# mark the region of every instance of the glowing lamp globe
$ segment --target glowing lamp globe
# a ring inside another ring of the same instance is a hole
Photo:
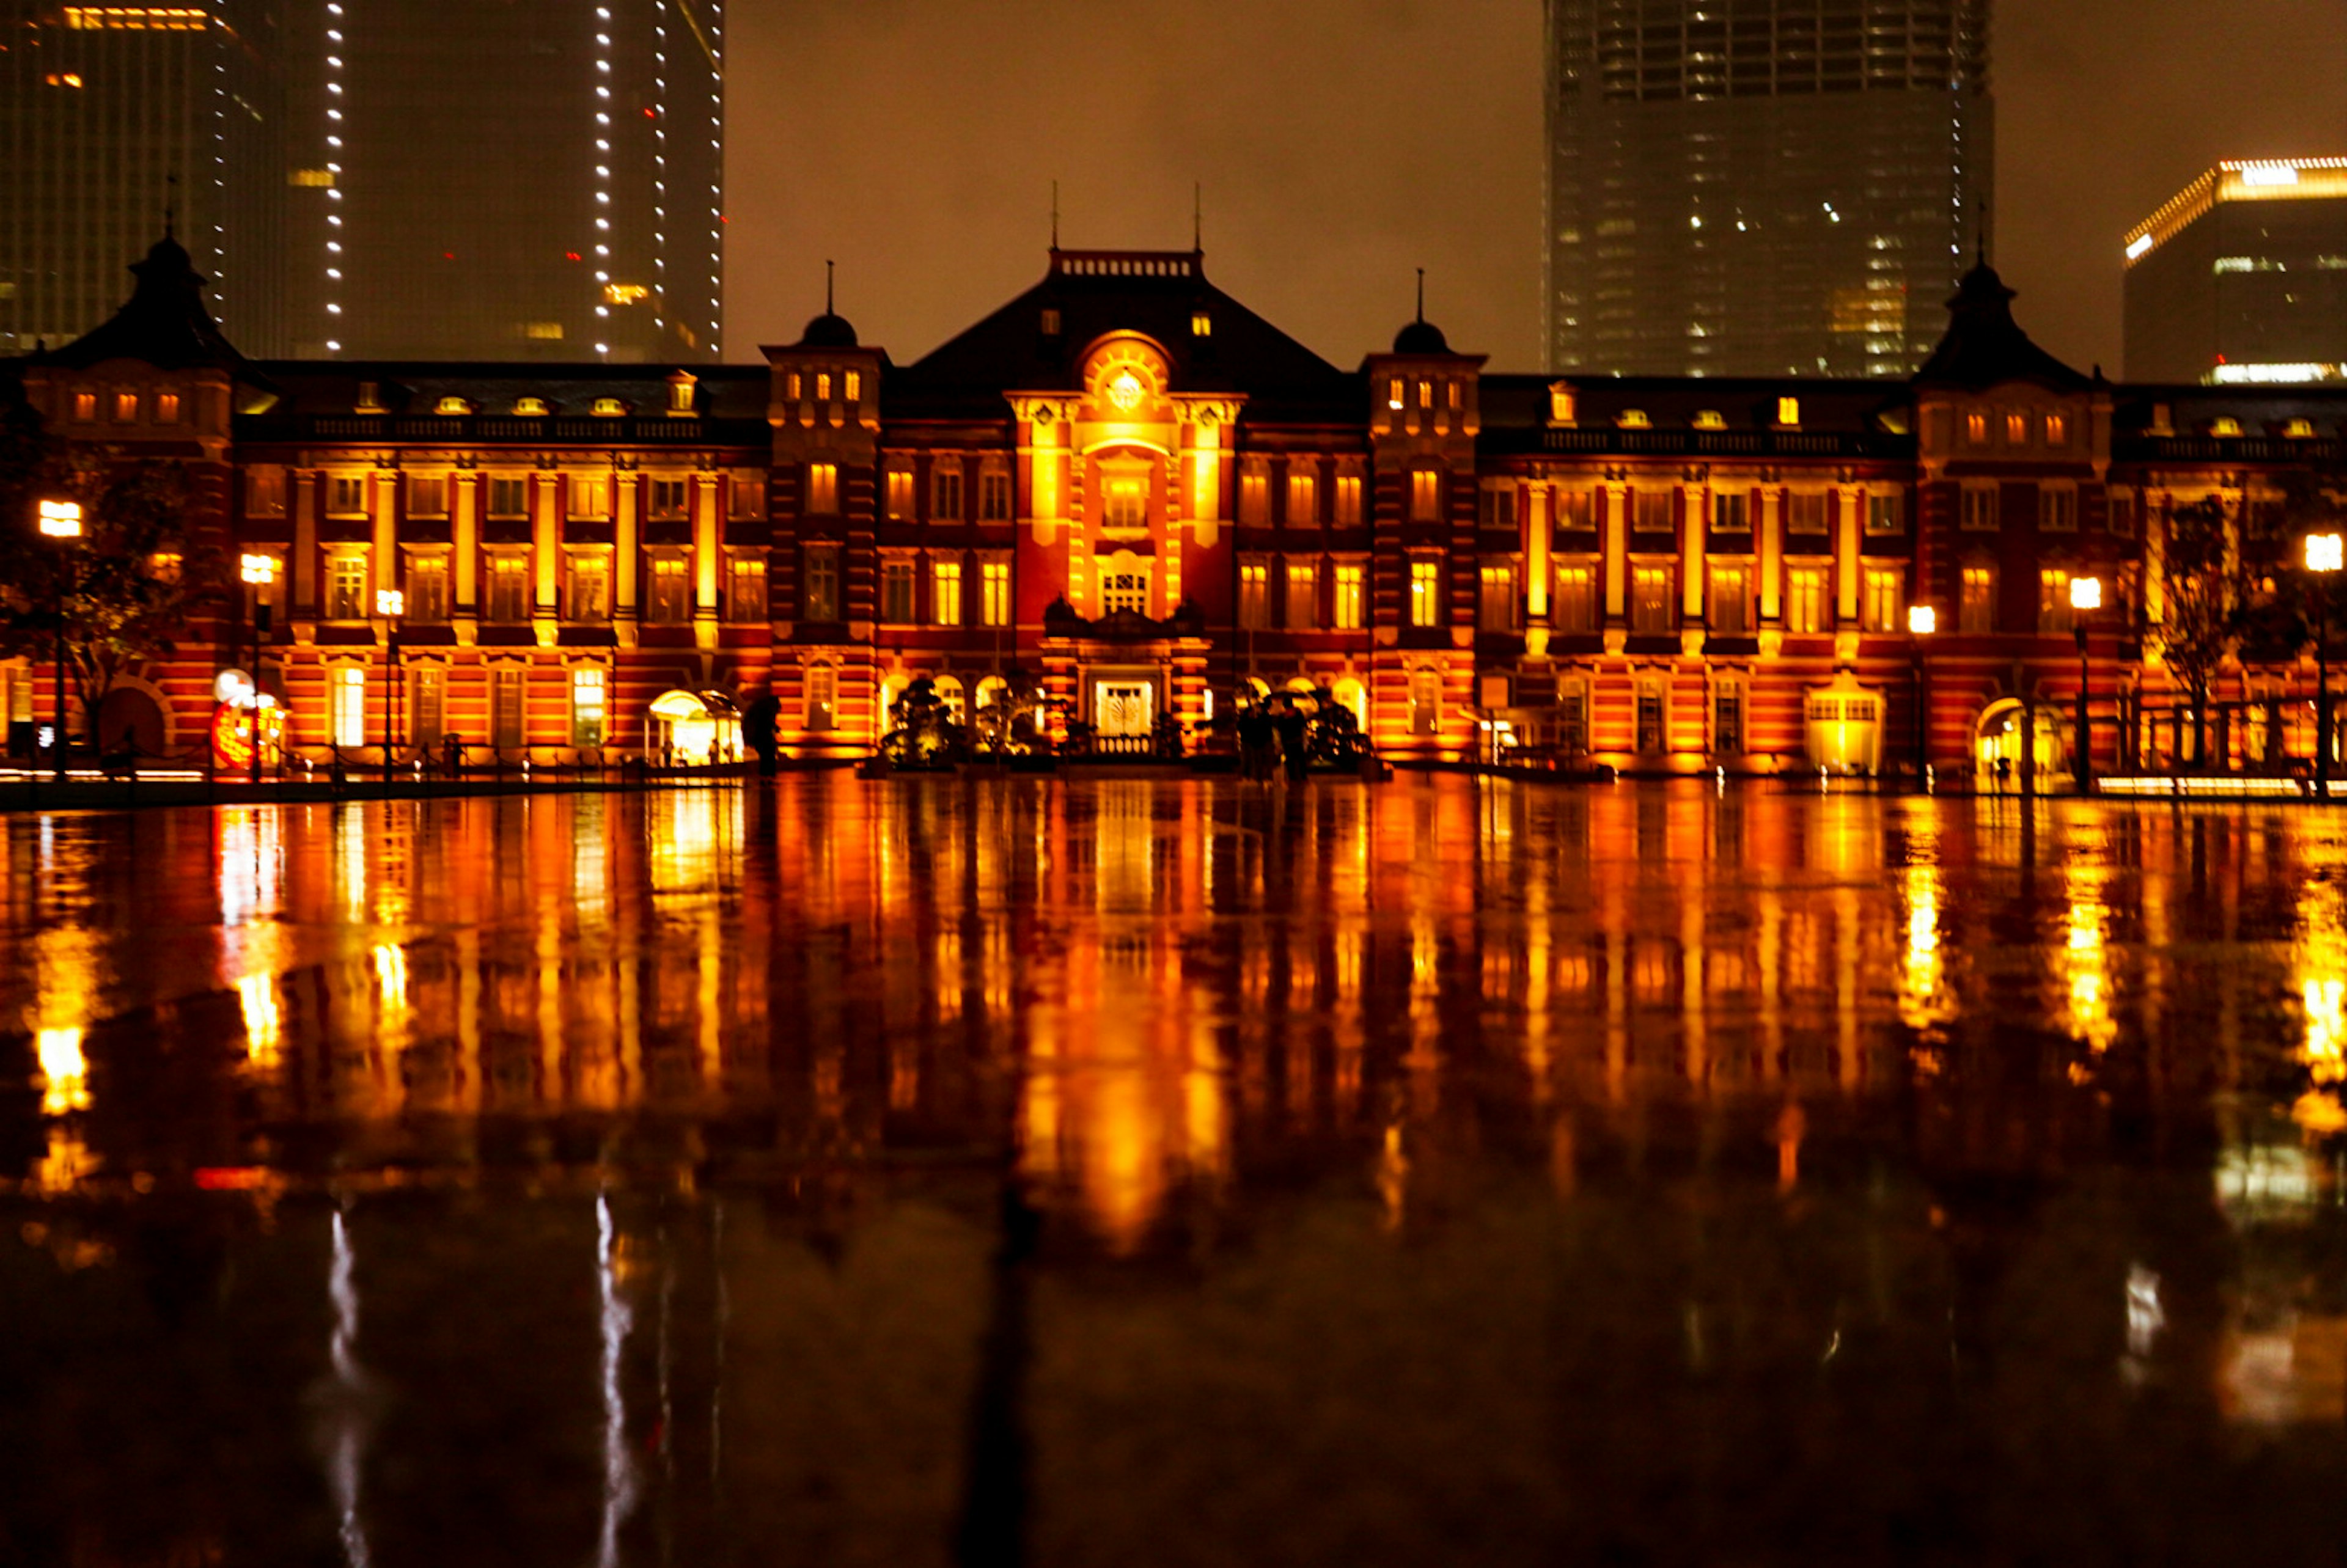
[[[2347,561],[2347,541],[2338,533],[2309,535],[2305,540],[2305,565],[2309,570],[2321,573],[2338,572]]]
[[[2078,610],[2096,610],[2102,607],[2102,585],[2098,578],[2073,578],[2069,585],[2070,602],[2073,609]]]
[[[1936,630],[1936,612],[1933,607],[1926,605],[1916,605],[1910,608],[1908,613],[1908,629],[1911,634],[1920,637],[1933,635]]]
[[[43,536],[62,538],[80,538],[83,530],[83,511],[79,503],[70,500],[43,499],[37,503],[38,528]]]

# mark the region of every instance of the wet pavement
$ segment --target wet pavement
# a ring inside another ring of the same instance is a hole
[[[742,790],[0,817],[0,1564],[2338,1563],[2347,1553],[2346,818],[2299,808],[1876,798],[1682,784],[1583,789],[1431,777],[1309,786],[799,776]]]

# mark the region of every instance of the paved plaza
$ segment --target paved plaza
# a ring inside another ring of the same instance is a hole
[[[0,1563],[315,1564],[1878,1564],[2334,1563],[2347,1531],[2346,819],[2307,806],[1909,798],[1710,782],[1576,787],[1406,774],[1387,784],[807,775],[645,793],[0,816]]]

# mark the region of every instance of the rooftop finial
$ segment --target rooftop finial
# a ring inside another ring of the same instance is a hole
[[[1988,205],[1984,199],[1976,202],[1975,223],[1975,241],[1976,265],[1984,268],[1987,264],[1985,251],[1985,236],[1988,220]]]
[[[1051,181],[1051,247],[1055,252],[1060,247],[1060,218],[1059,182],[1056,179]]]
[[[1202,182],[1194,182],[1194,227],[1193,246],[1194,253],[1202,253],[1203,195]]]
[[[1425,319],[1424,307],[1425,294],[1425,268],[1419,267],[1416,269],[1417,278],[1417,301],[1416,320],[1421,323]]]
[[[835,261],[826,259],[826,293],[825,314],[835,313],[835,289],[834,285],[835,269]]]
[[[167,198],[164,214],[164,231],[166,239],[175,239],[176,199],[179,176],[175,171],[167,174]]]

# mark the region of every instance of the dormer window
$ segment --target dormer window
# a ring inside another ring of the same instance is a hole
[[[787,375],[787,400],[796,402],[802,398],[802,377],[799,372],[794,371]]]
[[[1191,330],[1194,337],[1204,338],[1211,336],[1213,324],[1210,313],[1203,311],[1193,312],[1191,319]]]
[[[1966,415],[1967,442],[1975,446],[1986,446],[1988,439],[1988,419],[1984,413],[1973,412]]]
[[[378,382],[364,381],[358,384],[354,412],[361,414],[380,414],[386,411],[381,399]]]
[[[155,422],[159,425],[176,425],[179,418],[179,398],[176,393],[163,392],[157,395],[155,405]]]
[[[1549,417],[1552,425],[1569,425],[1575,422],[1577,415],[1577,398],[1573,390],[1563,383],[1557,383],[1549,386]]]
[[[2238,419],[2230,416],[2220,416],[2211,421],[2209,427],[2209,436],[2219,438],[2239,438],[2242,434],[2242,428]]]
[[[697,378],[687,372],[679,370],[668,377],[669,405],[668,412],[672,415],[688,416],[694,413],[694,401]]]
[[[2312,438],[2315,435],[2315,429],[2311,420],[2304,418],[2294,418],[2288,421],[2283,431],[2285,438],[2296,440]]]
[[[1041,310],[1040,325],[1041,333],[1046,336],[1058,336],[1061,331],[1061,313],[1055,307],[1048,307]]]
[[[1801,423],[1801,410],[1799,399],[1795,396],[1781,396],[1777,399],[1776,423],[1781,427],[1798,427]]]
[[[1616,422],[1618,428],[1627,430],[1646,430],[1652,428],[1652,418],[1646,411],[1640,409],[1630,409],[1623,411],[1617,417]]]
[[[2029,437],[2029,423],[2026,414],[2013,412],[2006,415],[2007,444],[2012,446],[2026,446]]]
[[[113,415],[115,422],[126,424],[137,422],[139,396],[134,392],[119,392],[115,395]]]
[[[77,422],[87,423],[95,422],[97,417],[97,395],[92,392],[84,392],[74,395],[74,417]]]
[[[516,399],[512,411],[516,416],[538,417],[547,415],[549,411],[548,405],[543,398],[536,396],[522,396]]]
[[[2049,413],[2045,417],[2045,434],[2046,445],[2052,448],[2063,448],[2068,445],[2067,417],[2064,414]]]
[[[474,411],[473,405],[466,398],[456,395],[444,395],[437,400],[435,410],[436,415],[442,417],[468,417]]]
[[[1717,410],[1701,410],[1695,415],[1692,427],[1699,431],[1724,431],[1727,426],[1723,412]]]
[[[860,372],[849,370],[843,373],[843,400],[849,405],[860,405]]]
[[[2162,403],[2153,405],[2147,433],[2155,437],[2172,437],[2174,434],[2171,405]]]
[[[593,415],[599,417],[621,417],[628,414],[628,406],[620,398],[605,396],[593,399],[590,411]]]

